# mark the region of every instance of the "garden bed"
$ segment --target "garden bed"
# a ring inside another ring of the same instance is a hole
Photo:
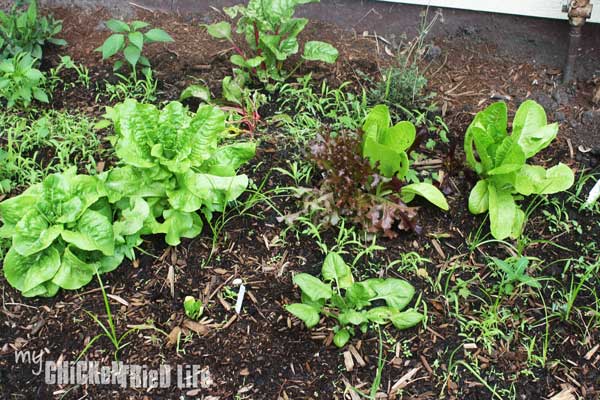
[[[54,298],[24,298],[1,277],[0,392],[7,398],[83,398],[99,399],[136,398],[272,399],[361,398],[351,388],[369,392],[382,358],[380,398],[432,399],[549,398],[561,399],[597,398],[600,394],[600,311],[598,271],[586,278],[566,318],[563,311],[572,290],[598,259],[600,236],[599,208],[579,209],[595,180],[581,178],[598,172],[600,119],[591,104],[592,88],[588,81],[564,88],[559,84],[560,72],[542,65],[532,65],[499,53],[481,37],[465,34],[435,39],[435,49],[427,60],[428,91],[435,93],[436,110],[431,112],[446,121],[449,142],[420,150],[444,172],[449,213],[418,200],[420,233],[402,232],[395,238],[378,237],[376,243],[384,248],[358,261],[358,277],[399,277],[412,283],[426,308],[427,324],[400,331],[390,328],[355,335],[347,348],[339,349],[332,344],[331,323],[308,330],[285,310],[285,305],[299,301],[300,293],[291,280],[295,273],[319,274],[324,257],[315,239],[298,226],[290,228],[280,217],[298,212],[298,198],[277,189],[297,185],[292,178],[273,168],[290,169],[289,161],[306,162],[308,148],[277,121],[282,99],[274,98],[259,111],[263,120],[253,136],[259,143],[254,159],[241,169],[270,201],[261,200],[245,211],[252,193],[243,194],[239,204],[227,211],[228,219],[213,244],[213,234],[206,223],[201,235],[168,248],[162,235],[144,237],[143,252],[101,278],[110,296],[117,331],[124,332],[128,326],[150,324],[171,336],[147,328],[131,335],[118,359],[129,364],[199,365],[211,374],[207,388],[125,389],[110,385],[46,385],[43,376],[34,376],[31,365],[15,362],[15,350],[45,351],[44,360],[74,360],[101,328],[85,312],[106,315],[97,280],[77,291],[60,291]],[[539,165],[566,164],[575,171],[576,184],[567,192],[524,201],[525,206],[539,202],[528,221],[521,242],[484,242],[488,227],[481,215],[472,215],[467,208],[469,194],[478,177],[464,165],[463,136],[476,113],[496,100],[506,100],[511,116],[526,99],[534,99],[544,106],[551,120],[561,122],[557,140],[534,158]],[[198,23],[219,20],[218,12],[188,22],[169,15],[140,11],[137,17],[168,32],[176,42],[151,46],[148,53],[158,84],[156,103],[177,99],[184,88],[201,80],[216,96],[220,95],[222,78],[231,73],[229,46],[210,37]],[[101,25],[109,16],[100,12],[89,14],[70,9],[52,9],[54,16],[65,21],[62,36],[69,43],[66,48],[52,47],[45,53],[41,70],[50,70],[64,54],[90,68],[91,89],[71,88],[57,90],[48,108],[81,112],[92,118],[101,118],[105,106],[114,104],[104,94],[105,80],[116,82],[111,65],[95,52],[109,34]],[[311,72],[315,86],[325,81],[333,88],[349,80],[348,90],[357,92],[379,78],[379,70],[391,64],[393,48],[383,38],[351,32],[323,22],[311,22],[301,36],[303,42],[316,39],[334,43],[340,54],[336,64],[309,64],[296,71],[298,76]],[[523,285],[494,308],[496,297],[490,294],[499,281],[487,258],[516,256],[518,252],[541,262],[531,274],[542,280],[539,291]],[[205,321],[191,325],[181,304],[188,294],[203,300]],[[108,365],[113,359],[111,343],[105,337],[92,345],[85,357]],[[241,278],[248,289],[240,315],[234,311],[237,278]],[[336,243],[337,228],[323,231],[321,241],[331,247]],[[95,160],[106,170],[117,161],[113,157]],[[177,327],[187,332],[174,342],[172,334]],[[305,184],[317,185],[320,177],[316,172]],[[552,397],[563,391],[573,391],[571,397]],[[110,147],[104,138],[111,130],[102,130],[103,147]],[[425,138],[437,139],[436,133],[424,131]],[[20,192],[22,188],[0,197],[5,199]],[[395,259],[404,261],[387,268]],[[71,72],[64,80],[76,80]]]

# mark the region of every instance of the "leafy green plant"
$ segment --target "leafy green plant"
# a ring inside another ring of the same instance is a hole
[[[185,314],[190,318],[194,320],[198,319],[202,316],[204,309],[203,303],[199,300],[197,300],[192,296],[186,296],[183,303]]]
[[[515,288],[515,284],[527,286],[537,289],[542,288],[539,280],[528,275],[527,270],[529,263],[529,259],[526,257],[521,257],[515,260],[510,259],[506,260],[501,260],[493,257],[494,264],[498,267],[502,274],[502,281],[500,287],[501,294],[512,294]]]
[[[97,86],[98,92],[96,96],[96,101],[105,96],[108,97],[109,102],[123,101],[129,98],[135,99],[142,103],[150,103],[155,102],[158,82],[154,77],[151,69],[144,69],[142,72],[143,77],[136,75],[125,75],[118,73],[114,74],[120,79],[115,84],[105,80],[104,94]]]
[[[302,302],[287,305],[286,310],[304,322],[309,329],[320,323],[321,316],[325,316],[336,320],[334,342],[336,346],[343,347],[355,333],[356,326],[365,334],[370,324],[384,325],[391,322],[396,329],[407,329],[416,325],[423,320],[424,315],[413,309],[404,310],[413,298],[415,292],[414,287],[404,280],[392,278],[383,279],[379,278],[368,279],[361,282],[355,282],[350,268],[338,253],[330,252],[323,263],[321,274],[322,280],[306,273],[296,274],[293,279],[294,283],[300,287],[302,294]],[[385,306],[376,304],[385,302]]]
[[[212,101],[210,91],[205,85],[191,85],[185,89],[180,96],[181,101],[191,98],[195,98],[201,102],[209,104],[213,103],[219,105],[222,110],[229,112],[229,117],[231,125],[236,124],[244,125],[251,134],[253,134],[261,120],[258,109],[267,102],[266,96],[258,91],[248,88],[245,84],[243,76],[238,75],[234,78],[228,76],[223,79],[222,84],[222,88],[223,98]]]
[[[335,225],[343,218],[349,218],[352,222],[360,224],[369,232],[382,232],[386,236],[392,238],[397,236],[397,230],[411,230],[419,232],[420,228],[416,222],[418,208],[407,206],[418,194],[445,211],[449,208],[444,195],[432,184],[424,182],[408,183],[406,178],[410,168],[409,160],[406,152],[414,141],[415,129],[411,123],[404,121],[390,127],[391,121],[388,108],[379,104],[366,117],[362,132],[328,132],[317,140],[311,147],[311,156],[323,173],[323,179],[318,189],[306,189],[300,194],[304,202],[303,210],[299,214],[285,218],[290,222],[302,215],[309,214],[318,224]]]
[[[117,243],[117,237],[121,232],[113,226],[112,210],[107,201],[102,183],[97,177],[75,174],[75,169],[63,173],[50,175],[41,183],[32,186],[23,193],[0,203],[0,214],[3,224],[0,228],[0,238],[12,238],[12,245],[4,260],[4,275],[11,285],[22,292],[24,297],[41,296],[54,296],[60,288],[72,290],[80,288],[90,282],[96,271],[103,273],[114,270],[121,262],[127,249]]]
[[[574,172],[566,165],[561,163],[547,170],[540,166],[528,165],[526,160],[551,144],[558,132],[558,123],[548,124],[543,107],[529,99],[520,106],[513,120],[511,136],[507,130],[507,105],[503,102],[496,102],[477,114],[467,130],[464,143],[464,148],[468,165],[482,178],[472,190],[469,197],[469,211],[474,214],[489,213],[491,232],[494,237],[500,240],[510,236],[515,238],[521,235],[525,220],[525,213],[515,202],[526,196],[533,194],[551,194],[566,190],[574,183]]]
[[[21,53],[26,53],[39,62],[42,58],[43,52],[43,47],[46,42],[62,46],[66,45],[65,40],[54,37],[62,30],[62,22],[55,20],[51,17],[40,16],[38,13],[37,0],[31,0],[25,1],[17,0],[12,7],[7,13],[0,10],[0,60],[15,57]],[[27,9],[23,11],[22,6],[27,3]]]
[[[163,30],[158,28],[149,29],[145,32],[141,31],[149,27],[148,23],[141,21],[134,21],[129,24],[119,20],[112,19],[105,22],[105,25],[113,32],[96,51],[101,52],[103,60],[108,59],[121,52],[124,58],[131,68],[132,75],[136,76],[136,68],[138,63],[145,69],[150,69],[151,65],[149,59],[143,55],[144,46],[151,43],[157,43],[173,42],[172,37]],[[117,60],[112,67],[114,71],[120,70],[124,64],[123,60]]]
[[[309,21],[304,18],[294,18],[295,8],[302,4],[318,2],[320,0],[250,0],[246,6],[240,4],[232,7],[225,8],[224,12],[232,19],[238,18],[236,22],[236,32],[244,38],[246,42],[247,51],[237,44],[232,32],[232,27],[230,23],[224,21],[206,26],[209,34],[218,40],[226,40],[232,44],[236,52],[230,59],[232,63],[241,69],[236,73],[243,73],[248,76],[256,76],[261,81],[266,82],[270,80],[281,81],[286,79],[305,61],[320,61],[328,63],[334,63],[338,56],[338,51],[330,44],[319,41],[310,41],[305,43],[301,58],[298,64],[288,73],[284,71],[284,62],[299,52],[300,48],[298,37]]]
[[[213,212],[222,212],[228,203],[238,198],[248,186],[247,175],[236,175],[237,169],[255,155],[255,144],[247,142],[218,146],[225,133],[225,113],[211,105],[201,105],[196,113],[190,113],[180,102],[171,102],[161,110],[150,104],[141,104],[131,98],[113,108],[107,107],[105,126],[113,123],[116,135],[112,139],[116,153],[122,166],[107,172],[102,177],[106,185],[109,201],[115,203],[134,198],[144,212],[139,214],[139,223],[143,225],[142,234],[153,233],[165,233],[167,244],[178,245],[182,237],[193,238],[201,232],[203,223],[196,211],[200,210],[209,221]]]
[[[51,69],[47,80],[49,89],[50,92],[54,92],[60,82],[62,83],[64,88],[74,88],[76,84],[80,84],[88,90],[90,87],[90,81],[89,70],[84,64],[76,64],[69,55],[60,57],[60,62],[56,67]],[[76,82],[65,82],[61,76],[61,71],[68,70],[74,71],[77,76]]]
[[[21,106],[25,108],[29,107],[33,99],[46,103],[49,102],[48,96],[43,87],[45,81],[45,77],[39,70],[34,67],[36,61],[31,57],[29,53],[20,53],[13,58],[0,61],[0,98],[6,99],[7,103],[7,107]]]
[[[100,138],[96,135],[89,133],[93,131],[94,121],[83,115],[49,110],[44,112],[36,120],[7,112],[0,112],[0,141],[3,145],[0,149],[0,182],[4,182],[2,192],[6,192],[38,183],[47,175],[58,172],[63,172],[74,166],[89,174],[96,174],[97,161],[111,153],[102,149]]]

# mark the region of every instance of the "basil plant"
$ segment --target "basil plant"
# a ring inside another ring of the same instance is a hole
[[[425,316],[413,309],[404,310],[413,298],[415,290],[411,284],[401,279],[389,278],[385,279],[377,278],[368,279],[361,282],[355,282],[350,268],[338,253],[331,252],[327,255],[322,267],[322,280],[309,274],[301,273],[294,276],[293,282],[301,288],[301,303],[295,303],[286,306],[286,310],[304,322],[307,328],[312,328],[320,322],[321,316],[331,317],[337,321],[334,331],[334,344],[339,347],[343,347],[355,333],[355,327],[365,334],[370,324],[384,325],[390,323],[397,329],[407,329],[416,325],[422,321]]]
[[[395,178],[401,181],[405,181],[410,165],[407,152],[415,141],[416,135],[416,128],[410,121],[402,121],[392,126],[389,108],[384,105],[377,105],[368,114],[363,125],[363,156],[369,159],[372,165],[377,168],[382,176],[389,179]],[[449,206],[442,192],[430,183],[421,182],[413,184],[403,185],[401,189],[401,198],[406,203],[411,201],[418,195],[423,197],[433,204],[444,210],[448,210]]]
[[[142,234],[165,234],[168,245],[178,245],[182,237],[195,238],[202,230],[203,222],[197,211],[201,211],[210,222],[213,212],[222,212],[228,203],[238,198],[247,188],[249,182],[247,175],[237,175],[237,169],[255,155],[255,144],[248,142],[218,146],[226,131],[224,111],[210,105],[201,105],[196,113],[192,113],[179,102],[170,102],[162,110],[151,104],[143,104],[130,99],[113,107],[108,107],[105,116],[114,125],[115,135],[112,139],[120,166],[103,174],[101,178],[105,183],[109,201],[121,208],[129,209],[137,214]]]
[[[548,124],[544,108],[534,101],[528,100],[521,104],[514,118],[512,126],[512,135],[508,133],[507,105],[503,102],[496,102],[477,114],[468,128],[465,136],[464,147],[467,163],[481,178],[470,193],[468,206],[471,213],[478,214],[489,212],[491,231],[493,237],[500,240],[510,237],[516,238],[521,235],[526,215],[516,202],[532,194],[550,194],[567,190],[574,182],[574,172],[566,165],[561,163],[548,169],[538,166],[527,164],[527,160],[548,146],[555,138],[558,132],[558,123]]]
[[[8,282],[26,297],[41,296],[54,296],[60,288],[72,290],[80,288],[90,282],[95,274],[110,272],[119,266],[125,255],[131,254],[131,248],[139,243],[120,228],[128,222],[120,221],[121,226],[113,224],[113,212],[106,196],[103,183],[95,176],[76,175],[74,167],[66,172],[50,175],[41,183],[32,186],[20,195],[0,202],[0,217],[3,224],[0,228],[0,238],[12,238],[12,245],[4,260],[4,274]]]

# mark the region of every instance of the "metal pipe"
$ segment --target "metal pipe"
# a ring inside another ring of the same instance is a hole
[[[564,69],[563,82],[566,83],[570,82],[573,80],[575,65],[578,55],[581,39],[581,26],[572,25],[570,29],[569,36],[569,45],[567,59],[566,64]]]
[[[592,5],[589,0],[571,0],[568,9],[569,22],[571,26],[569,34],[569,45],[567,58],[563,76],[563,83],[568,83],[573,80],[575,67],[581,40],[581,28],[591,16],[592,9]]]

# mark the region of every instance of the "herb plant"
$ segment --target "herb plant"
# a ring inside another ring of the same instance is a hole
[[[141,21],[133,21],[130,25],[120,20],[110,19],[104,24],[113,32],[96,51],[101,52],[103,60],[108,59],[121,52],[124,58],[131,68],[132,75],[136,76],[136,68],[138,63],[145,69],[150,69],[151,65],[149,59],[143,55],[144,45],[159,42],[163,43],[168,42],[173,42],[172,37],[163,30],[158,28],[152,28],[143,33],[142,30],[149,27],[148,23]],[[125,63],[121,60],[117,60],[112,67],[114,71],[120,70]]]
[[[379,278],[374,278],[359,282],[355,282],[350,268],[338,253],[331,252],[327,255],[322,267],[322,280],[306,273],[301,273],[294,276],[293,282],[301,288],[301,303],[296,303],[286,306],[286,310],[304,322],[309,329],[320,323],[321,316],[332,318],[336,320],[335,333],[333,340],[336,346],[343,347],[355,333],[356,328],[365,333],[371,324],[385,325],[391,322],[396,329],[407,329],[416,325],[421,322],[424,316],[413,309],[404,310],[413,298],[415,290],[411,284],[403,280],[392,278],[383,279]]]
[[[62,29],[62,22],[55,20],[51,17],[45,17],[38,14],[37,0],[31,0],[25,1],[17,0],[12,7],[7,13],[0,10],[0,60],[15,57],[22,52],[27,53],[34,59],[41,60],[43,53],[43,47],[46,42],[62,46],[67,44],[64,40],[55,37]],[[23,11],[22,6],[27,3],[27,9]]]
[[[32,186],[22,194],[4,201],[0,205],[0,214],[3,224],[0,228],[0,238],[12,238],[12,245],[4,260],[4,274],[11,285],[21,291],[25,297],[55,295],[59,288],[70,289],[78,289],[91,281],[96,271],[103,273],[114,270],[121,262],[126,251],[116,243],[116,232],[113,226],[113,214],[105,195],[102,182],[96,177],[84,175],[75,175],[75,169],[63,173],[50,175],[41,183]]]
[[[496,102],[477,114],[467,130],[465,137],[464,148],[468,165],[482,178],[471,191],[468,204],[470,212],[474,214],[489,213],[491,232],[493,237],[500,240],[510,236],[514,238],[518,237],[522,232],[526,216],[517,203],[521,199],[532,194],[551,194],[566,190],[574,184],[574,172],[566,165],[561,163],[547,170],[542,167],[527,164],[527,160],[549,145],[558,134],[558,123],[548,124],[543,107],[531,100],[527,100],[519,108],[512,123],[512,134],[508,135],[507,118],[507,105],[503,102]]]
[[[149,210],[148,216],[144,218],[142,234],[166,233],[166,242],[171,245],[178,245],[182,237],[193,238],[201,232],[203,223],[196,211],[200,210],[209,221],[213,212],[222,212],[228,203],[238,198],[248,185],[247,175],[236,175],[237,169],[255,155],[255,143],[238,143],[222,146],[218,145],[226,130],[224,112],[210,105],[201,105],[196,113],[190,113],[180,102],[171,102],[161,110],[150,104],[142,104],[130,99],[113,107],[107,107],[106,118],[114,124],[115,134],[113,142],[122,166],[107,172],[102,177],[106,184],[109,199],[111,203],[119,203],[128,199],[140,204],[140,209]]]
[[[308,23],[308,19],[302,18],[294,18],[295,8],[301,4],[318,2],[320,0],[249,0],[247,5],[238,5],[224,9],[225,13],[232,19],[238,18],[235,31],[245,39],[247,47],[247,51],[237,44],[232,33],[231,24],[225,21],[206,26],[208,33],[216,39],[226,40],[232,44],[236,52],[230,59],[235,66],[239,67],[241,72],[249,76],[256,76],[261,81],[266,82],[270,80],[280,81],[284,80],[300,66],[303,61],[320,61],[328,63],[334,63],[338,56],[338,51],[330,44],[319,41],[310,41],[305,44],[300,61],[290,73],[284,72],[284,62],[300,51],[298,36]]]
[[[13,58],[0,61],[0,98],[4,98],[8,107],[20,106],[26,108],[30,105],[33,99],[35,99],[41,102],[48,103],[49,100],[44,88],[45,77],[39,70],[34,67],[36,61],[27,53],[20,53]]]

